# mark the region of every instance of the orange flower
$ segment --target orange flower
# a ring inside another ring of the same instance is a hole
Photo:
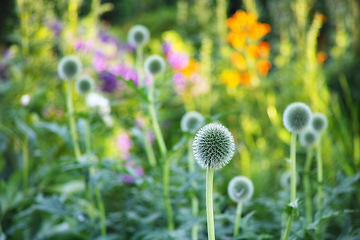
[[[321,66],[322,66],[325,61],[326,60],[328,56],[327,53],[326,53],[322,51],[320,52],[318,52],[316,56],[318,64]]]
[[[326,16],[320,13],[315,13],[315,14],[314,18],[318,18],[323,22],[321,23],[325,23],[327,20]]]
[[[268,72],[272,66],[270,62],[266,60],[258,60],[257,63],[257,68],[259,72],[259,73],[261,76],[265,76],[269,73]]]
[[[258,46],[259,48],[259,53],[260,57],[264,58],[268,58],[270,53],[270,47],[271,49],[269,42],[263,41],[264,42],[260,42]]]
[[[258,17],[256,14],[252,13],[247,13],[243,11],[237,11],[233,16],[227,19],[227,24],[229,28],[233,31],[237,32],[238,31],[242,31],[246,30],[249,26],[255,23],[256,23]]]
[[[229,70],[225,70],[221,73],[220,78],[222,82],[223,82],[230,87],[236,87],[241,81],[241,74],[235,71]]]
[[[247,68],[247,64],[245,58],[240,54],[235,52],[235,53],[232,54],[231,59],[232,62],[235,67],[236,67],[241,71],[245,71]]]
[[[240,75],[241,81],[242,84],[246,86],[250,84],[251,80],[251,76],[250,73],[246,72],[245,73],[241,73]]]
[[[194,59],[190,59],[187,67],[186,67],[181,71],[187,78],[191,76],[192,74],[197,72],[199,67],[199,63],[195,60]]]
[[[259,50],[258,46],[254,45],[251,45],[246,48],[246,49],[248,56],[249,56],[255,59],[259,56]]]
[[[238,49],[242,48],[245,44],[246,34],[241,32],[230,32],[228,35],[228,40],[233,47]]]
[[[272,30],[269,24],[263,23],[256,23],[250,27],[249,30],[249,38],[253,39],[255,40],[263,37]]]

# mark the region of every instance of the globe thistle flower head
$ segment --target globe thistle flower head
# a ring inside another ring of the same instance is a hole
[[[156,76],[161,74],[165,71],[165,67],[166,65],[164,60],[161,56],[157,55],[152,55],[146,59],[144,64],[145,70],[146,73],[152,75],[152,76]]]
[[[296,102],[287,106],[287,107],[284,112],[283,117],[283,122],[285,127],[289,132],[294,133],[299,133],[305,129],[310,123],[311,119],[311,109],[305,104],[300,102]]]
[[[316,142],[318,139],[318,133],[314,130],[312,128],[308,128],[301,132],[299,136],[299,141],[302,146],[308,148],[312,147]]]
[[[232,179],[229,183],[228,188],[228,194],[233,201],[238,202],[244,202],[250,200],[253,194],[254,190],[253,184],[251,180],[248,178],[244,176],[237,176]]]
[[[313,113],[312,115],[311,126],[315,131],[319,133],[324,131],[327,127],[328,123],[327,119],[325,115],[321,113]]]
[[[150,36],[149,30],[144,26],[142,25],[136,25],[132,27],[128,33],[128,42],[130,45],[135,47],[147,45],[146,44],[149,42]]]
[[[290,171],[287,171],[283,173],[282,174],[280,178],[280,184],[283,188],[287,189],[290,188],[291,184],[291,175]],[[299,183],[299,176],[300,175],[296,174],[296,184],[298,187]]]
[[[66,80],[66,79],[70,79],[77,76],[81,71],[82,69],[82,64],[79,58],[75,56],[71,55],[67,55],[69,56],[64,56],[60,61],[58,65],[58,73],[60,78]]]
[[[231,133],[227,128],[222,125],[218,123],[211,123],[206,125],[199,130],[195,136],[192,147],[193,147],[194,156],[197,162],[202,168],[206,168],[218,170],[225,166],[232,158],[234,154],[235,150],[235,146],[234,139]]]
[[[192,112],[188,112],[182,117],[181,122],[181,129],[183,132],[187,132],[194,133],[201,127],[204,125],[205,121],[204,117],[198,112],[194,111],[190,111]]]
[[[89,76],[87,75],[83,75],[79,77],[78,77],[76,81],[75,86],[76,91],[80,94],[86,94],[94,90],[94,88],[95,84],[93,79]]]

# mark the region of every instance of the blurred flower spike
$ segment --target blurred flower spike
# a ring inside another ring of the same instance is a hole
[[[257,22],[258,16],[254,13],[249,13],[242,11],[237,11],[234,15],[227,20],[227,25],[230,30],[227,37],[228,41],[235,50],[230,57],[232,63],[236,70],[225,69],[220,75],[220,79],[227,85],[234,88],[240,84],[247,86],[251,84],[253,78],[258,76],[265,77],[272,66],[272,65],[268,59],[270,54],[270,49],[271,47],[269,43],[260,39],[272,30],[269,24]]]
[[[162,49],[165,56],[167,62],[171,67],[174,71],[173,80],[175,91],[178,95],[187,96],[198,96],[205,93],[209,92],[209,87],[207,81],[199,74],[200,68],[199,62],[194,59],[190,57],[191,48],[185,44],[179,34],[174,31],[168,31],[163,34],[164,41],[162,45]]]

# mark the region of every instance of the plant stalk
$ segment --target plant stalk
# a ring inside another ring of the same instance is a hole
[[[174,228],[173,214],[172,210],[169,193],[169,185],[170,161],[170,157],[169,159],[165,159],[165,162],[163,172],[163,194],[164,198],[165,206],[167,213],[168,218],[167,220],[168,226],[168,230],[173,232]]]
[[[238,235],[241,221],[242,208],[243,202],[241,201],[239,201],[237,205],[236,214],[234,229],[234,233],[233,231],[234,237]]]
[[[317,196],[318,194],[317,204],[318,212],[321,213],[322,209],[322,201],[323,183],[323,171],[321,153],[321,138],[320,136],[319,140],[316,153],[317,165],[317,179],[318,183]]]
[[[313,155],[313,151],[310,149],[307,150],[306,158],[304,175],[303,184],[304,184],[305,200],[305,208],[306,218],[308,222],[309,223],[311,223],[313,221],[312,214],[312,207],[311,190],[310,175],[312,159]]]
[[[215,240],[214,218],[213,211],[213,183],[214,169],[210,169],[208,166],[207,170],[206,181],[206,202],[207,218],[208,238],[208,240]]]
[[[192,151],[192,139],[191,137],[188,141],[188,168],[190,173],[194,173],[195,169],[195,164]],[[191,195],[192,213],[194,218],[198,217],[199,208],[198,204],[198,200],[196,196],[196,191],[193,191]],[[192,240],[198,240],[198,231],[199,227],[198,224],[194,224],[192,227]],[[194,190],[196,189],[196,182],[194,181],[192,181],[191,185]]]
[[[26,133],[24,137],[26,137],[25,138],[22,144],[23,162],[23,183],[24,191],[26,192],[28,188],[28,184],[29,166],[29,137],[27,133]]]

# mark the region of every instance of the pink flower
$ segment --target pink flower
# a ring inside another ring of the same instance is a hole
[[[179,94],[183,93],[185,91],[186,85],[186,79],[184,75],[182,73],[178,72],[179,73],[175,73],[173,77],[173,81],[175,86],[175,91]]]
[[[101,53],[95,53],[93,60],[93,64],[96,70],[99,72],[106,70],[106,63],[105,59],[102,55]]]
[[[170,52],[167,56],[167,60],[172,67],[177,71],[181,70],[188,66],[189,62],[189,58],[188,54],[183,52],[177,53],[172,53]]]
[[[118,137],[116,143],[117,146],[121,152],[121,155],[124,160],[129,159],[130,155],[130,150],[132,146],[132,142],[128,134],[126,133],[121,133]]]

